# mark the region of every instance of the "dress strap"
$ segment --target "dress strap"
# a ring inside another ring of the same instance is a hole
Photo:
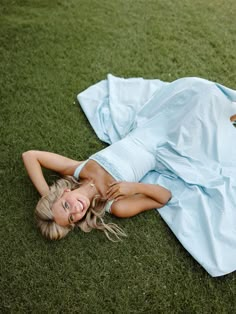
[[[80,164],[75,170],[73,175],[78,181],[79,179],[80,173],[81,171],[85,165],[89,160],[86,160]]]
[[[104,207],[106,212],[111,214],[111,205],[113,204],[114,200],[109,200],[111,201],[107,201],[105,205],[105,207]]]

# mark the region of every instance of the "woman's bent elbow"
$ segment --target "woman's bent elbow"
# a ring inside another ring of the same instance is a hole
[[[24,160],[29,157],[33,155],[34,155],[35,151],[33,150],[29,150],[27,151],[22,153],[22,159]]]
[[[30,151],[25,151],[27,152],[23,152],[22,155],[22,160],[24,161],[27,157],[28,156]]]
[[[172,198],[172,194],[171,191],[170,191],[166,189],[166,194],[161,203],[162,203],[163,206],[167,204],[171,199]]]

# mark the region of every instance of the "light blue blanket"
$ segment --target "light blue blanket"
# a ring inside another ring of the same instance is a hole
[[[145,131],[150,142],[155,144],[156,154],[156,168],[145,175],[141,181],[151,183],[160,184],[171,190],[173,196],[170,202],[158,211],[175,235],[192,256],[213,276],[221,276],[236,270],[236,150],[234,145],[236,136],[236,129],[230,121],[230,116],[236,113],[236,92],[219,84],[197,78],[185,78],[169,83],[158,80],[145,80],[141,78],[122,79],[109,75],[106,79],[90,87],[78,95],[78,99],[81,106],[97,135],[101,140],[111,144],[123,138],[131,132],[140,132],[140,140],[145,140]]]

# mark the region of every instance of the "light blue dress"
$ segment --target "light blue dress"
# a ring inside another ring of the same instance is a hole
[[[213,276],[221,276],[236,270],[236,150],[234,146],[236,135],[236,129],[229,120],[230,116],[236,113],[236,92],[219,84],[197,78],[183,78],[170,83],[163,82],[159,80],[145,80],[141,78],[125,79],[108,75],[107,79],[92,86],[78,95],[79,102],[99,138],[111,145],[90,157],[107,170],[116,180],[137,181],[162,185],[171,191],[173,196],[169,203],[158,211],[162,217],[188,252]]]

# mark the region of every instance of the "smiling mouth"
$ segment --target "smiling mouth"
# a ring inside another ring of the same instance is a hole
[[[82,212],[83,212],[85,208],[85,203],[84,205],[83,201],[79,200],[76,201],[78,201]]]

